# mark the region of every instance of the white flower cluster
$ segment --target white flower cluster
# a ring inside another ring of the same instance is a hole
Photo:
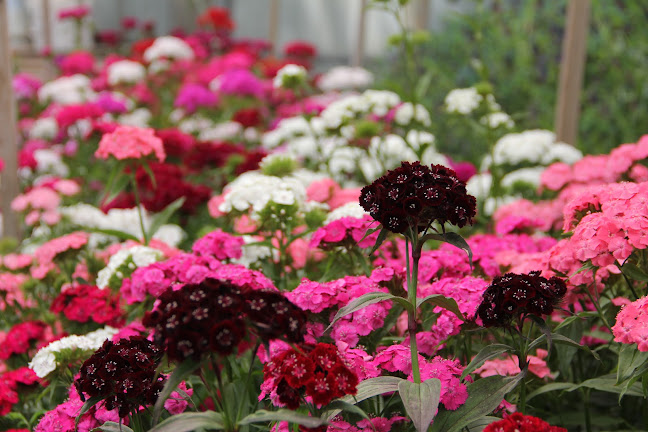
[[[374,77],[372,73],[362,67],[340,66],[332,68],[321,76],[317,82],[317,86],[322,90],[326,92],[331,91],[337,91],[357,89],[363,89],[368,87],[374,82]]]
[[[503,177],[500,182],[501,186],[505,188],[510,188],[519,183],[524,184],[534,189],[538,188],[540,185],[541,175],[545,168],[544,166],[535,166],[537,167],[523,168],[510,172]]]
[[[117,122],[123,125],[145,128],[149,127],[149,123],[153,116],[150,110],[146,108],[142,107],[137,109],[136,109],[129,113],[122,114],[117,118]]]
[[[547,130],[529,130],[521,133],[508,134],[499,139],[495,145],[493,152],[493,158],[492,162],[496,165],[516,165],[523,162],[546,165],[558,161],[564,162],[571,165],[583,157],[582,153],[574,147],[564,143],[555,143],[555,133]]]
[[[131,274],[136,268],[148,266],[162,259],[164,254],[160,251],[146,246],[136,246],[129,248],[120,250],[111,257],[106,267],[98,272],[96,282],[97,287],[103,289],[109,286],[111,279],[115,276],[121,280],[126,276],[121,269],[129,259],[133,262],[128,263],[128,270]]]
[[[120,60],[109,65],[107,69],[107,80],[110,85],[127,84],[134,84],[143,80],[146,76],[146,68],[139,62],[128,60]]]
[[[243,128],[240,123],[233,121],[227,121],[215,124],[214,124],[199,131],[198,139],[201,141],[218,141],[229,140],[241,134]]]
[[[29,137],[33,139],[53,140],[58,133],[58,124],[55,118],[51,117],[40,117],[33,123],[29,130]]]
[[[483,99],[483,96],[479,94],[475,87],[470,87],[468,88],[460,88],[451,90],[444,100],[446,111],[450,113],[457,113],[465,115],[469,114],[473,111],[478,108]]]
[[[306,189],[303,183],[293,176],[279,177],[265,175],[255,171],[250,171],[243,174],[225,187],[224,199],[219,208],[219,212],[228,213],[235,210],[241,212],[252,210],[252,217],[262,210],[271,202],[282,205],[291,205],[296,204],[302,209],[306,200]]]
[[[386,115],[390,110],[398,106],[401,102],[400,97],[396,93],[385,90],[376,90],[370,89],[359,95],[351,95],[344,97],[329,104],[322,112],[320,116],[324,121],[324,125],[328,128],[335,129],[341,127],[350,120],[371,114],[381,117]]]
[[[306,81],[308,72],[304,67],[299,65],[293,64],[287,64],[280,69],[277,73],[273,80],[273,88],[292,88],[298,83],[303,83]]]
[[[130,234],[139,238],[143,236],[140,226],[137,208],[127,209],[111,209],[106,213],[95,207],[88,204],[79,203],[75,205],[61,208],[60,212],[74,224],[89,228],[94,228],[121,231]],[[164,224],[160,228],[152,237],[174,247],[178,246],[185,236],[184,232],[178,225],[170,224]],[[89,240],[89,247],[94,248],[110,239],[107,235],[92,233]],[[151,226],[151,219],[147,214],[144,208],[142,210],[145,230]]]
[[[248,268],[252,265],[260,261],[270,258],[274,261],[278,259],[279,255],[278,251],[266,246],[254,244],[260,240],[252,236],[243,235],[242,237],[245,243],[242,247],[242,254],[240,258],[231,260],[232,263],[236,264],[240,264]]]
[[[409,102],[405,102],[396,109],[394,119],[398,125],[406,126],[413,122],[416,122],[429,127],[431,124],[431,120],[429,112],[423,105],[419,104],[415,105]]]
[[[190,60],[194,58],[194,52],[190,45],[180,38],[172,36],[163,36],[157,38],[150,47],[146,49],[143,56],[145,61],[149,63],[160,58],[177,60],[180,59],[185,59]]]
[[[55,102],[62,105],[79,104],[89,101],[95,97],[95,92],[92,90],[90,78],[84,75],[78,74],[68,76],[64,76],[48,82],[43,85],[38,91],[38,95],[39,101],[44,103],[51,102]]]
[[[68,349],[72,350],[95,351],[101,347],[105,341],[113,337],[119,330],[108,326],[101,329],[82,335],[73,335],[62,338],[47,345],[39,350],[28,365],[36,374],[40,378],[44,378],[58,367],[55,353]]]
[[[483,124],[493,129],[500,127],[505,127],[509,129],[513,128],[515,124],[509,115],[503,112],[493,112],[483,117],[480,121]]]
[[[53,148],[47,149],[38,149],[33,152],[33,156],[37,163],[36,173],[41,174],[49,174],[63,178],[66,178],[69,174],[69,167],[63,161],[60,152]]]
[[[358,202],[353,201],[345,204],[331,211],[327,216],[324,222],[324,225],[331,223],[332,221],[347,217],[361,218],[368,213],[362,208]]]
[[[321,120],[317,116],[310,121],[299,115],[298,117],[291,117],[282,119],[273,130],[264,133],[261,139],[262,145],[266,148],[273,149],[283,144],[287,146],[286,151],[291,154],[302,157],[316,157],[318,153],[318,141],[324,133],[324,126]]]

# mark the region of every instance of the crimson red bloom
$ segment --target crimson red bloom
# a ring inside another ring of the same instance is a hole
[[[520,413],[513,413],[502,420],[491,423],[482,431],[485,432],[567,432],[567,429],[556,426],[552,426],[543,420],[538,418]]]
[[[284,55],[287,57],[303,59],[310,59],[316,55],[317,51],[314,45],[307,41],[301,40],[296,40],[288,43],[284,46]]]
[[[114,294],[109,290],[104,290],[92,285],[77,285],[64,290],[60,293],[51,305],[50,310],[55,313],[63,313],[70,321],[85,322],[91,320],[100,324],[106,324],[112,326],[117,326],[123,321],[122,314],[119,303],[119,296]]]
[[[0,360],[7,360],[14,354],[20,354],[28,352],[35,342],[43,340],[45,336],[45,332],[47,328],[47,324],[41,321],[27,321],[22,323],[17,324],[10,329],[5,338],[0,344]]]
[[[233,31],[235,27],[235,23],[230,16],[229,9],[222,7],[208,7],[197,19],[199,25],[204,26],[209,26],[217,30],[225,30],[229,32]]]

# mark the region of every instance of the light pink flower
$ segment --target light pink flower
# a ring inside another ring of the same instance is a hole
[[[162,140],[155,135],[154,129],[129,126],[118,126],[113,133],[104,134],[95,153],[95,157],[105,159],[112,156],[119,160],[130,159],[138,159],[153,154],[161,163],[166,157]]]

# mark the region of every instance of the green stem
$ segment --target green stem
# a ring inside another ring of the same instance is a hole
[[[145,228],[144,224],[144,220],[142,212],[141,203],[139,195],[138,187],[137,183],[135,170],[133,169],[130,174],[130,177],[134,193],[140,227],[145,247],[148,246],[149,242],[148,235]]]
[[[408,312],[408,330],[410,341],[411,360],[412,366],[412,372],[414,383],[420,384],[421,380],[418,359],[418,352],[416,336],[417,336],[417,310],[416,306],[417,292],[418,267],[420,256],[420,251],[417,244],[418,236],[414,229],[410,228],[409,233],[411,233],[412,240],[410,243],[409,235],[406,235],[406,264],[407,270],[408,300],[413,306],[411,312]],[[412,261],[410,266],[410,249],[412,253]]]

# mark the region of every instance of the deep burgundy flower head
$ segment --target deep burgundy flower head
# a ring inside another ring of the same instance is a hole
[[[484,327],[506,327],[513,318],[520,317],[526,314],[532,314],[539,317],[552,313],[556,304],[562,299],[566,292],[566,286],[564,281],[556,277],[549,279],[540,276],[540,271],[533,271],[528,274],[520,274],[508,273],[502,276],[496,277],[483,294],[483,299],[477,310],[477,314],[482,320]]]
[[[122,339],[117,342],[107,341],[82,365],[79,376],[74,383],[82,401],[87,397],[99,397],[105,400],[105,405],[108,410],[117,409],[122,418],[141,406],[154,404],[164,385],[165,379],[156,373],[156,369],[164,353],[152,343],[142,336],[133,336],[128,339]]]
[[[476,213],[476,201],[474,197],[467,194],[465,182],[461,181],[453,170],[441,165],[424,166],[419,163],[402,162],[400,167],[389,172],[361,190],[360,205],[387,229],[393,232],[402,233],[409,227],[424,228],[435,221],[441,224],[448,222],[459,227],[471,224]]]
[[[144,325],[154,328],[154,343],[166,350],[170,359],[181,361],[190,357],[196,359],[211,352],[215,352],[221,355],[228,355],[234,352],[244,340],[256,337],[267,343],[272,339],[280,338],[293,342],[302,342],[305,331],[306,317],[304,312],[285,298],[282,293],[254,290],[248,286],[239,287],[229,282],[207,277],[203,282],[196,284],[188,284],[177,290],[170,287],[160,295],[158,307],[146,314],[143,321]]]

